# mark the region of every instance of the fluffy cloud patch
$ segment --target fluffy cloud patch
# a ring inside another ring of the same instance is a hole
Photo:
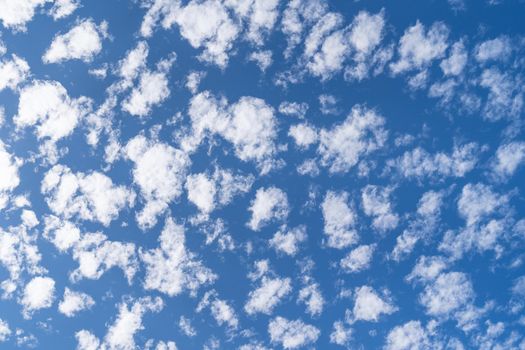
[[[398,262],[412,252],[417,242],[423,239],[428,240],[435,232],[435,230],[439,223],[439,217],[444,195],[442,192],[430,191],[426,191],[422,196],[419,201],[417,210],[414,218],[409,223],[408,227],[397,237],[395,246],[392,252],[391,257]]]
[[[317,151],[321,158],[321,165],[328,167],[330,173],[343,173],[347,172],[356,165],[361,158],[383,147],[389,133],[384,129],[385,119],[379,115],[375,111],[361,107],[354,107],[345,120],[341,123],[336,125],[330,129],[322,129],[319,135],[320,143]]]
[[[80,173],[73,173],[68,167],[60,165],[56,165],[47,172],[42,182],[41,190],[46,197],[46,201],[51,210],[56,214],[68,219],[75,217],[91,221],[97,221],[107,227],[113,220],[117,218],[121,210],[134,204],[135,194],[123,186],[114,185],[111,179],[102,173],[97,172],[93,172],[89,174]]]
[[[441,274],[429,285],[424,290],[419,299],[421,304],[426,308],[427,312],[430,316],[445,317],[460,309],[465,307],[472,302],[475,296],[472,285],[466,274],[458,272],[449,272]]]
[[[421,179],[425,178],[450,177],[463,177],[475,167],[478,161],[479,153],[479,146],[475,143],[470,143],[460,146],[455,146],[451,154],[443,152],[439,152],[432,154],[420,147],[414,149],[406,152],[401,156],[396,159],[387,161],[388,166],[395,169],[403,176],[407,178],[417,178]]]
[[[290,127],[288,135],[294,139],[296,145],[301,149],[307,149],[311,145],[317,142],[318,137],[318,133],[316,129],[307,123],[300,124],[294,125]]]
[[[376,246],[374,243],[370,245],[362,245],[356,248],[351,251],[340,261],[340,265],[343,270],[350,273],[354,273],[362,271],[368,268],[372,260],[374,251]]]
[[[11,334],[12,333],[10,327],[9,329],[9,324],[5,321],[1,319],[0,320],[0,342],[3,342],[7,340]]]
[[[347,247],[354,244],[358,241],[358,233],[354,228],[357,218],[354,210],[351,205],[348,204],[348,192],[340,192],[328,191],[325,196],[321,206],[324,220],[324,233],[328,236],[327,245],[330,247],[340,249]]]
[[[190,160],[185,153],[164,143],[153,140],[148,140],[145,136],[139,135],[130,140],[125,147],[124,151],[127,158],[134,162],[133,175],[134,181],[140,189],[142,197],[145,202],[145,206],[136,216],[137,222],[142,229],[150,228],[156,224],[158,215],[162,213],[167,209],[170,202],[177,198],[182,194],[183,186]]]
[[[59,304],[58,308],[60,312],[68,317],[73,317],[79,312],[86,309],[90,309],[95,303],[92,297],[85,293],[73,291],[66,287],[62,300]]]
[[[217,277],[211,270],[203,265],[201,261],[197,260],[195,255],[186,249],[185,244],[185,239],[184,228],[176,223],[169,217],[159,238],[160,247],[153,249],[140,251],[140,257],[146,268],[146,274],[143,286],[147,290],[156,290],[171,296],[175,296],[186,290],[192,293],[196,293],[200,286],[214,281]]]
[[[232,201],[233,197],[249,191],[253,183],[254,179],[252,175],[246,175],[236,174],[228,170],[216,168],[213,174],[209,175],[205,173],[191,174],[186,179],[185,187],[188,193],[188,200],[196,206],[205,218],[217,207],[227,205]]]
[[[367,185],[362,191],[362,203],[365,214],[369,216],[373,217],[372,225],[377,231],[384,232],[396,228],[399,221],[398,215],[392,212],[390,195],[393,189],[389,187],[379,187],[375,185]]]
[[[24,81],[28,78],[30,70],[28,63],[23,59],[14,54],[13,54],[10,59],[0,59],[0,92],[6,88],[14,90]]]
[[[286,193],[280,189],[272,186],[267,188],[261,188],[257,190],[255,198],[251,203],[249,210],[252,212],[252,217],[248,223],[248,227],[255,231],[259,231],[262,227],[272,221],[281,221],[287,218],[289,211],[288,199]]]
[[[325,300],[321,292],[319,284],[315,283],[312,283],[300,289],[299,294],[298,301],[305,304],[307,313],[313,317],[318,316],[322,313],[325,304]]]
[[[91,109],[91,100],[85,97],[73,98],[69,96],[67,91],[59,82],[53,81],[39,81],[37,80],[26,86],[20,91],[20,95],[17,114],[13,119],[16,126],[21,129],[34,126],[36,129],[36,134],[39,139],[49,139],[54,142],[71,135],[73,131],[80,121]]]
[[[66,33],[55,36],[50,46],[42,57],[43,63],[60,63],[69,60],[81,60],[85,62],[90,62],[102,49],[102,40],[108,36],[107,29],[108,25],[106,21],[97,26],[92,19],[87,19],[78,23]]]
[[[135,341],[135,334],[144,329],[143,322],[144,315],[151,312],[158,313],[163,309],[164,303],[162,299],[158,297],[154,298],[148,297],[144,297],[129,303],[124,302],[119,305],[119,311],[116,319],[108,328],[107,332],[102,342],[87,330],[82,330],[76,333],[76,337],[78,342],[78,347],[80,350],[105,349],[132,350],[137,348]]]
[[[20,303],[23,307],[23,314],[24,318],[30,318],[35,311],[51,307],[55,299],[55,281],[51,278],[38,276],[30,280],[26,285],[23,292],[22,298],[20,299]]]
[[[9,227],[5,230],[0,230],[0,263],[7,271],[9,277],[0,283],[0,287],[3,291],[3,298],[10,298],[22,282],[21,276],[26,273],[30,276],[43,274],[47,272],[40,264],[42,256],[39,251],[37,243],[37,236],[30,233],[25,225],[14,227]]]
[[[383,315],[389,315],[397,311],[398,309],[392,302],[387,295],[380,296],[372,287],[366,286],[356,288],[355,293],[355,303],[352,312],[352,321],[361,321],[378,322],[380,317]]]
[[[0,21],[2,21],[3,26],[10,29],[25,31],[27,22],[31,21],[35,13],[36,9],[42,6],[47,2],[52,0],[22,0],[18,1],[2,0],[0,2],[0,8],[2,8],[0,15]]]
[[[53,18],[54,20],[58,20],[66,17],[72,14],[80,5],[79,0],[55,0],[53,5],[51,9],[50,8],[49,13]]]
[[[259,98],[244,96],[236,103],[228,106],[226,99],[217,99],[207,91],[192,97],[188,113],[191,119],[193,132],[182,140],[183,148],[193,151],[202,141],[205,137],[217,134],[233,144],[236,156],[243,161],[255,161],[264,174],[277,165],[274,156],[277,152],[277,147],[275,143],[277,136],[277,123],[274,115],[274,111],[266,102]]]
[[[399,57],[398,61],[390,64],[390,68],[394,74],[399,74],[411,70],[424,68],[434,60],[443,56],[448,46],[447,40],[449,34],[449,30],[447,26],[440,22],[436,22],[426,30],[424,25],[417,21],[415,25],[405,30],[404,34],[399,41],[398,52]]]
[[[429,339],[426,330],[421,325],[420,321],[410,321],[402,325],[394,327],[388,334],[386,339],[385,350],[418,350],[431,349]]]
[[[250,292],[248,299],[243,309],[250,315],[260,313],[270,315],[275,307],[279,304],[284,297],[290,293],[292,289],[291,284],[291,278],[271,278],[264,276],[261,281],[260,287]]]
[[[517,170],[521,164],[525,163],[525,142],[516,141],[505,144],[499,146],[496,152],[494,163],[494,167],[493,171],[498,178],[503,179],[511,177]]]
[[[129,284],[130,284],[139,267],[136,255],[136,249],[134,243],[129,243],[114,241],[109,241],[106,236],[101,233],[90,233],[84,235],[80,240],[73,245],[73,251],[72,256],[78,263],[78,267],[70,273],[70,278],[73,282],[77,282],[85,278],[93,280],[97,280],[107,271],[115,267],[119,267],[123,272]]]
[[[156,71],[152,71],[146,70],[141,73],[138,85],[132,89],[129,96],[122,102],[122,109],[132,115],[142,117],[148,116],[151,112],[153,107],[161,103],[169,97],[170,92],[167,75],[176,57],[174,53],[170,57],[159,62]],[[127,61],[128,67],[124,67],[124,72],[127,70],[134,72],[133,65],[138,63],[134,63]],[[136,54],[139,62],[141,58],[141,50]],[[124,73],[125,77],[129,75],[133,76],[133,73]],[[129,60],[132,60],[133,55],[128,57]],[[141,49],[139,45],[138,49]]]
[[[273,238],[269,242],[270,246],[279,251],[291,256],[294,256],[300,249],[299,245],[307,239],[306,228],[305,226],[299,226],[295,228],[289,229],[284,227],[280,230],[274,234]]]
[[[15,189],[19,185],[20,181],[19,174],[19,169],[22,164],[22,160],[15,157],[7,151],[6,146],[4,143],[0,141],[0,208],[5,207],[9,197],[9,193]]]
[[[279,316],[270,321],[268,329],[272,343],[279,343],[285,349],[296,349],[316,342],[320,334],[320,330],[311,325],[305,323],[301,320],[290,320]]]

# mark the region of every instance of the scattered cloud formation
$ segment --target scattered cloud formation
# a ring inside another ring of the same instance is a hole
[[[0,348],[123,350],[231,349],[248,350],[336,348],[400,350],[525,349],[525,273],[524,138],[525,48],[522,1],[489,0],[412,2],[408,11],[388,1],[256,0],[152,0],[91,2],[84,0],[0,0],[0,310]]]

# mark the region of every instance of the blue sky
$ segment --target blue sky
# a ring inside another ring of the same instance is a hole
[[[525,141],[523,136],[525,60],[524,1],[514,0],[355,1],[201,0],[84,1],[80,0],[0,0],[0,349],[254,349],[525,349],[524,198]]]

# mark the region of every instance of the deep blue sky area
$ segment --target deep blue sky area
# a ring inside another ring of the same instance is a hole
[[[364,349],[409,350],[442,349],[525,350],[525,236],[524,161],[525,1],[515,0],[428,0],[424,1],[218,0],[0,0],[0,349],[158,350],[191,349]]]

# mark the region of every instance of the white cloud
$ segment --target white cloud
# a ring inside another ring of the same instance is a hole
[[[0,92],[6,88],[13,90],[17,89],[18,85],[27,79],[29,75],[30,68],[27,62],[23,59],[18,57],[17,55],[13,54],[10,59],[0,59]]]
[[[493,250],[496,252],[497,256],[501,254],[503,249],[498,243],[498,239],[504,234],[508,224],[504,216],[510,196],[506,194],[499,194],[493,191],[491,187],[481,183],[465,185],[457,202],[459,215],[466,220],[466,225],[457,233],[452,230],[446,232],[439,246],[439,249],[448,253],[454,258],[459,259],[464,253],[476,248],[480,251]]]
[[[66,33],[56,35],[49,47],[42,57],[43,63],[60,63],[69,60],[81,60],[85,62],[91,62],[96,55],[102,50],[102,40],[108,36],[107,29],[107,22],[102,22],[97,26],[92,19],[87,19],[78,23]]]
[[[98,338],[97,338],[87,330],[82,330],[75,333],[75,337],[77,341],[77,349],[80,350],[99,350],[100,348],[100,342]]]
[[[312,317],[319,316],[323,311],[325,301],[321,292],[319,284],[315,283],[312,283],[302,288],[299,292],[298,302],[303,302],[306,306],[306,310]]]
[[[352,167],[356,165],[360,158],[373,152],[383,147],[387,139],[388,133],[384,128],[385,120],[374,111],[363,107],[355,106],[343,123],[336,125],[330,129],[321,129],[319,137],[320,141],[318,152],[321,157],[321,165],[329,167],[330,173],[344,173],[349,171]]]
[[[23,308],[23,314],[24,318],[31,318],[32,314],[37,310],[51,307],[55,299],[55,282],[52,278],[37,276],[30,280],[25,286],[22,297],[19,301]]]
[[[241,97],[238,102],[229,106],[224,98],[217,100],[210,92],[206,91],[193,97],[191,101],[188,113],[191,119],[193,131],[182,140],[183,149],[194,151],[206,136],[217,134],[233,144],[236,156],[243,161],[255,161],[263,174],[267,172],[279,164],[273,157],[277,152],[277,147],[275,143],[277,138],[277,124],[273,108],[261,99],[247,96]]]
[[[46,197],[46,201],[52,212],[67,219],[73,218],[75,216],[84,220],[97,221],[107,226],[118,217],[120,211],[127,207],[132,207],[134,203],[135,194],[124,186],[120,186],[114,185],[111,179],[102,173],[94,172],[88,174],[80,173],[73,173],[68,167],[60,165],[56,165],[46,173],[42,182],[41,191]]]
[[[361,321],[378,322],[380,317],[383,315],[389,315],[397,311],[398,309],[386,294],[381,297],[372,287],[366,286],[356,288],[355,293],[355,303],[352,312],[352,321]]]
[[[129,82],[135,79],[141,71],[145,68],[147,59],[149,52],[149,47],[147,43],[143,41],[139,41],[136,47],[132,49],[127,52],[125,58],[120,61],[118,67],[117,74]]]
[[[475,184],[468,184],[463,187],[460,197],[457,203],[459,214],[465,219],[468,226],[474,225],[507,203],[508,199],[506,195],[500,195],[494,192],[491,187],[488,186],[481,183]]]
[[[315,159],[309,158],[311,159],[306,159],[305,161],[298,165],[297,170],[297,172],[301,175],[308,175],[312,177],[316,177],[320,174],[320,170]]]
[[[465,45],[462,41],[458,41],[452,45],[451,51],[448,57],[440,62],[440,66],[443,72],[447,76],[456,76],[462,73],[467,63],[468,59],[468,54],[466,50]]]
[[[256,63],[262,72],[265,72],[270,65],[271,67],[271,65],[273,61],[272,55],[273,57],[272,51],[268,50],[258,50],[260,51],[255,51],[249,54],[248,56],[248,60]]]
[[[185,187],[188,193],[188,200],[196,206],[204,217],[202,218],[207,219],[208,215],[217,207],[229,204],[233,197],[240,194],[248,192],[253,184],[253,176],[244,176],[239,174],[235,174],[228,170],[216,168],[213,174],[209,175],[205,173],[191,174],[186,179]]]
[[[342,23],[343,19],[340,14],[332,13],[328,13],[316,23],[305,40],[305,49],[303,55],[307,62],[306,67],[310,73],[324,80],[328,79],[334,74],[342,69],[345,61],[350,54],[351,48],[347,38],[346,30],[336,30]]]
[[[422,148],[418,147],[406,152],[401,156],[395,159],[387,161],[388,166],[395,169],[406,178],[414,178],[435,177],[439,175],[442,177],[463,177],[474,168],[478,161],[479,146],[475,143],[468,143],[460,146],[455,146],[451,154],[440,152],[432,154]]]
[[[420,321],[410,321],[402,325],[394,327],[388,334],[386,339],[385,350],[422,350],[431,349],[431,345],[426,330],[421,325]]]
[[[157,343],[157,347],[156,345],[155,350],[178,350],[178,349],[175,342],[173,341],[163,342],[165,341],[160,341]]]
[[[350,273],[354,273],[362,271],[366,269],[370,266],[373,256],[374,251],[376,246],[374,243],[370,245],[362,245],[354,249],[348,253],[345,257],[341,259],[340,264],[341,268],[345,271]]]
[[[183,316],[181,316],[179,320],[179,321],[178,325],[182,332],[184,334],[189,337],[193,337],[193,336],[197,335],[197,333],[195,329],[191,324],[191,320]]]
[[[79,312],[83,310],[90,309],[95,303],[92,297],[85,293],[73,291],[66,287],[64,292],[63,299],[59,304],[58,308],[60,312],[68,317],[73,317]]]
[[[257,45],[262,45],[266,36],[272,29],[276,21],[279,14],[279,0],[251,0],[247,1],[231,0],[226,0],[225,3],[228,7],[232,8],[241,19],[247,22],[247,30],[245,34],[247,39]]]
[[[288,1],[287,6],[282,15],[281,26],[281,31],[285,34],[287,41],[287,47],[284,52],[284,58],[289,59],[295,47],[300,44],[306,28],[320,19],[327,11],[328,6],[322,2],[316,1],[311,1],[305,2],[298,0]]]
[[[38,245],[36,244],[38,236],[27,231],[27,225],[22,225],[15,227],[7,227],[5,231],[3,230],[0,231],[0,262],[4,267],[9,275],[8,279],[4,280],[0,283],[0,287],[3,291],[3,298],[10,298],[17,288],[19,284],[23,283],[22,274],[35,275],[45,274],[47,271],[40,266],[41,256]]]
[[[338,192],[328,191],[326,194],[321,206],[324,220],[324,232],[328,237],[327,246],[334,248],[341,249],[354,244],[358,241],[358,233],[354,228],[357,219],[353,207],[348,204],[348,192]]]
[[[7,151],[5,143],[0,141],[0,209],[5,207],[10,192],[14,190],[18,186],[20,182],[19,173],[19,169],[22,164],[22,160],[15,157]]]
[[[283,298],[290,293],[292,289],[291,284],[291,278],[271,278],[264,276],[261,281],[260,287],[250,292],[246,303],[243,309],[250,315],[261,313],[270,315]]]
[[[385,24],[383,11],[373,15],[365,11],[360,11],[355,17],[351,25],[351,30],[349,36],[349,40],[354,48],[359,54],[366,55],[378,45],[381,41],[383,33],[383,29]]]
[[[307,149],[311,145],[317,142],[318,138],[318,132],[314,127],[307,123],[292,125],[289,130],[288,135],[293,138],[298,148],[303,149]]]
[[[509,57],[511,53],[512,49],[511,43],[508,37],[504,36],[500,36],[500,37],[490,40],[485,41],[477,45],[475,51],[475,57],[478,62],[484,62],[498,60],[503,60]]]
[[[175,296],[186,290],[192,293],[196,293],[200,286],[214,281],[217,277],[211,270],[203,265],[201,261],[197,260],[195,254],[187,250],[185,246],[185,236],[183,227],[174,223],[172,219],[168,217],[159,239],[160,247],[148,250],[140,249],[140,257],[145,266],[146,272],[144,283],[143,285],[146,290],[156,290],[171,296]]]
[[[380,232],[384,232],[396,228],[400,219],[397,214],[393,213],[390,200],[390,195],[393,190],[391,187],[381,187],[374,185],[367,185],[362,191],[362,203],[365,214],[369,216],[373,217],[372,226]]]
[[[514,141],[499,146],[496,152],[493,171],[496,175],[498,177],[502,179],[511,177],[515,173],[519,166],[525,162],[525,142]]]
[[[157,217],[167,209],[170,202],[177,198],[182,194],[183,186],[190,160],[185,153],[166,144],[153,140],[147,140],[145,136],[139,135],[130,140],[125,147],[125,156],[134,162],[133,175],[134,181],[140,188],[142,197],[145,201],[145,206],[136,216],[137,222],[142,229],[150,228],[155,225],[157,221]]]
[[[399,59],[398,61],[390,64],[390,68],[395,75],[407,71],[417,69],[421,69],[428,65],[434,60],[443,56],[448,46],[447,40],[449,34],[449,30],[446,25],[440,22],[436,22],[426,31],[424,25],[417,21],[415,25],[406,30],[400,40],[398,49]]]
[[[205,214],[209,214],[214,209],[215,205],[215,198],[217,190],[215,183],[212,179],[208,177],[203,173],[189,175],[186,179],[185,187],[188,192],[188,200],[194,204],[199,210]]]
[[[46,216],[44,221],[45,225],[43,234],[44,238],[45,238],[52,242],[59,251],[64,252],[71,248],[76,243],[79,241],[81,236],[79,228],[71,222],[67,220],[63,220],[51,215],[52,216]]]
[[[272,29],[278,17],[278,0],[251,0],[247,1],[229,0],[225,1],[213,0],[198,1],[192,0],[182,6],[180,2],[167,2],[163,0],[157,0],[147,3],[148,10],[144,18],[141,28],[141,34],[147,37],[151,36],[154,28],[160,20],[163,29],[169,29],[174,23],[178,25],[181,36],[187,40],[194,49],[203,49],[199,56],[200,60],[216,64],[222,68],[226,67],[235,41],[244,33],[244,38],[252,44],[259,46],[263,44],[267,35]]]
[[[267,188],[259,188],[256,193],[255,199],[252,201],[249,209],[252,213],[251,219],[247,224],[253,231],[258,231],[265,225],[273,221],[281,221],[286,220],[289,212],[289,206],[286,193],[278,188],[272,186]]]
[[[224,67],[227,65],[229,52],[232,48],[234,40],[238,37],[240,29],[230,17],[227,10],[226,6],[217,0],[207,0],[203,2],[191,1],[185,6],[173,9],[169,17],[166,17],[163,23],[163,27],[168,28],[174,23],[179,25],[181,36],[187,40],[194,49],[203,48],[204,52],[198,57],[204,61],[216,64],[220,67]],[[148,34],[147,31],[141,31],[143,35]]]
[[[311,325],[305,323],[301,320],[291,320],[278,316],[270,321],[268,328],[268,330],[272,343],[280,343],[284,349],[296,349],[316,342],[320,334],[320,330]]]
[[[85,97],[74,98],[70,98],[66,90],[59,82],[53,81],[35,81],[21,89],[17,115],[12,119],[18,128],[23,128],[32,126],[36,126],[36,134],[39,139],[48,138],[53,142],[57,141],[72,134],[73,131],[82,118],[91,110],[91,100]]]
[[[325,115],[332,114],[338,114],[339,112],[337,106],[338,101],[336,97],[332,95],[326,94],[320,94],[318,98],[320,106],[320,112]]]
[[[141,73],[138,85],[132,89],[129,96],[122,102],[122,109],[132,115],[142,117],[148,116],[150,114],[153,107],[159,104],[168,98],[170,94],[170,90],[168,86],[168,80],[167,75],[176,58],[175,54],[172,54],[168,59],[162,60],[159,63],[156,71],[151,71],[147,70]],[[133,63],[132,66],[127,68],[133,72]]]
[[[186,86],[188,89],[192,94],[196,94],[198,90],[200,84],[202,80],[206,76],[206,72],[204,71],[192,71],[187,75],[186,82]]]
[[[335,321],[333,325],[333,329],[331,334],[330,335],[330,342],[334,344],[336,344],[342,346],[348,345],[348,344],[352,338],[353,333],[352,329],[345,326],[343,322],[339,321]]]
[[[421,282],[427,282],[432,281],[443,271],[448,267],[448,263],[443,257],[439,256],[421,256],[418,260],[416,264],[411,272],[407,277],[407,281],[411,281],[415,280]]]
[[[482,114],[485,119],[491,121],[496,121],[504,118],[515,117],[521,114],[523,104],[523,99],[519,83],[519,77],[510,72],[503,72],[496,67],[492,67],[483,71],[478,82],[481,87],[488,89],[488,94],[485,104],[482,109]]]
[[[42,6],[46,3],[53,0],[22,0],[18,1],[4,0],[0,0],[0,7],[2,10],[0,13],[0,19],[4,27],[18,31],[25,31],[27,22],[31,21],[37,8]]]
[[[49,13],[53,18],[55,20],[61,19],[66,17],[72,14],[76,9],[80,7],[79,0],[55,0],[53,6],[49,11]]]
[[[1,319],[0,320],[0,342],[3,342],[7,340],[11,334],[12,333],[10,327],[9,329],[9,324],[5,321]]]
[[[144,329],[143,320],[144,315],[149,312],[159,313],[163,308],[165,304],[160,297],[152,298],[148,296],[136,300],[131,304],[124,302],[119,305],[119,312],[115,321],[109,326],[103,342],[101,345],[101,349],[120,350],[132,350],[137,348],[135,341],[135,334]],[[99,341],[87,331],[82,331],[77,333],[77,339],[79,342],[83,341],[94,348],[98,348]],[[91,350],[91,347],[86,347],[82,350]]]
[[[74,244],[72,257],[78,262],[78,267],[70,273],[70,278],[73,282],[77,282],[85,278],[93,280],[97,280],[107,271],[115,267],[119,267],[123,272],[129,284],[131,284],[133,278],[139,267],[136,255],[135,245],[131,243],[112,241],[107,240],[107,237],[101,233],[90,233],[82,236],[80,240]]]
[[[367,77],[371,66],[377,65],[376,69],[378,72],[382,70],[384,65],[392,57],[392,50],[388,48],[377,51],[376,54],[372,55],[373,52],[380,43],[382,39],[385,25],[384,12],[383,10],[378,13],[373,15],[365,11],[361,11],[354,17],[349,34],[349,42],[354,50],[354,54],[352,58],[353,62],[345,69],[345,79],[350,80],[352,79],[361,80]]]
[[[239,322],[234,309],[223,300],[217,299],[212,302],[211,307],[211,311],[213,316],[219,325],[225,324],[232,328],[237,328]]]
[[[396,238],[396,245],[392,251],[391,256],[394,260],[399,261],[410,254],[419,240],[426,240],[434,234],[439,221],[440,209],[443,203],[444,194],[441,192],[431,191],[427,191],[420,198],[415,216],[409,223],[407,228]]]
[[[428,315],[433,316],[446,317],[471,303],[475,297],[472,285],[466,274],[458,272],[449,272],[440,274],[431,284],[426,286],[419,299],[420,303],[425,307]]]
[[[280,113],[285,115],[292,116],[302,119],[304,119],[305,115],[309,108],[308,104],[304,102],[302,103],[286,101],[282,102],[281,102],[278,109]]]
[[[233,307],[226,301],[218,298],[216,291],[212,289],[212,291],[207,292],[199,303],[196,310],[197,314],[205,308],[209,307],[211,312],[212,316],[215,320],[219,326],[225,325],[231,330],[237,329],[239,324],[239,320]]]
[[[297,227],[289,229],[283,226],[279,231],[275,233],[273,237],[269,242],[270,246],[279,251],[291,256],[294,256],[298,252],[300,248],[300,244],[307,240],[306,227],[302,225]]]

